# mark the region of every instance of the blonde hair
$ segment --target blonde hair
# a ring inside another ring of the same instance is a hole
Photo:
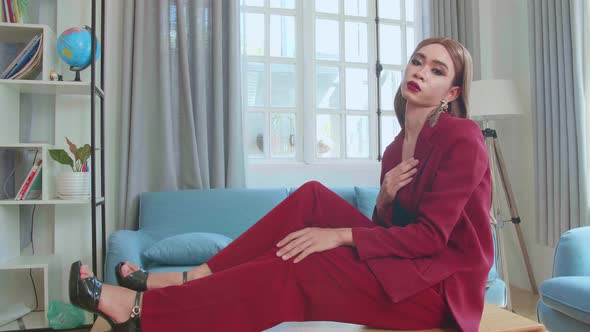
[[[410,58],[410,62],[418,50],[430,44],[440,44],[447,50],[453,62],[455,70],[454,77],[453,86],[459,86],[461,89],[461,95],[456,99],[448,104],[448,112],[455,117],[465,118],[469,118],[469,102],[470,90],[473,73],[473,67],[471,55],[465,47],[460,43],[452,39],[444,37],[433,37],[422,41],[417,45]],[[394,99],[394,108],[398,121],[403,128],[405,120],[406,102],[401,93],[401,85],[398,89]]]

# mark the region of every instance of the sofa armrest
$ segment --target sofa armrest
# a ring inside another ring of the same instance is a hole
[[[116,231],[110,235],[107,248],[108,248],[106,255],[104,270],[105,282],[108,284],[118,285],[114,269],[117,264],[122,261],[127,261],[140,266],[144,265],[141,258],[141,254],[145,249],[149,248],[154,241],[152,237],[145,232],[140,231],[120,230],[121,231]]]
[[[544,304],[568,316],[590,325],[590,303],[588,300],[590,297],[590,276],[571,276],[569,277],[557,277],[549,279],[543,282],[540,291],[542,300]]]
[[[562,234],[557,245],[554,259],[553,276],[555,277],[566,276],[590,276],[590,246],[590,227],[586,226],[572,229]]]

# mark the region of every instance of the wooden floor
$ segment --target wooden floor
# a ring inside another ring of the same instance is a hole
[[[534,321],[537,321],[536,307],[539,296],[533,294],[529,291],[514,287],[511,287],[512,300],[513,306],[513,312],[520,315],[530,319]],[[109,331],[108,325],[103,319],[99,318],[96,323],[94,327],[89,332],[103,332]],[[88,332],[87,330],[80,330],[80,332]]]
[[[536,311],[537,303],[539,299],[539,295],[534,295],[531,291],[518,288],[514,287],[511,287],[512,303],[513,308],[513,312],[528,318],[532,320],[537,321],[537,313]]]

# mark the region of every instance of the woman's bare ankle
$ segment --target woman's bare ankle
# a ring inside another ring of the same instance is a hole
[[[188,272],[188,281],[189,281],[205,277],[212,274],[212,272],[206,263],[203,264],[189,271]]]
[[[104,284],[101,295],[98,308],[110,317],[114,321],[117,323],[122,323],[128,320],[132,309],[135,304],[135,292],[128,289]]]

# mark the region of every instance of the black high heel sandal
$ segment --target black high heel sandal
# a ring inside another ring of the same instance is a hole
[[[137,291],[142,292],[147,290],[147,284],[148,272],[141,268],[138,270],[133,272],[124,278],[121,273],[121,268],[126,262],[119,262],[115,268],[115,272],[116,278],[120,286],[133,290]]]
[[[123,323],[117,324],[109,317],[101,311],[98,308],[103,283],[95,277],[91,277],[80,279],[80,270],[82,263],[79,260],[71,265],[69,280],[69,295],[71,304],[93,313],[98,314],[109,322],[114,332],[141,332],[141,327],[139,315],[141,310],[140,306],[141,292],[136,292],[135,303],[129,319]]]
[[[142,292],[147,290],[147,280],[149,272],[145,271],[144,269],[140,269],[131,273],[127,276],[123,277],[121,273],[121,268],[126,262],[121,262],[116,265],[115,269],[115,273],[118,284],[123,287],[133,290],[137,291]],[[187,282],[188,276],[188,272],[184,270],[182,276],[183,280],[183,284]]]

